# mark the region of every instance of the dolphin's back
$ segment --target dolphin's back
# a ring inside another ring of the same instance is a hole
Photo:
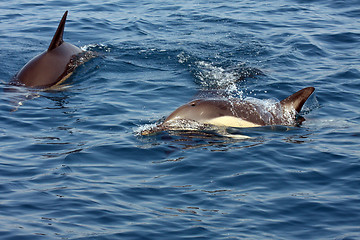
[[[58,47],[50,51],[47,51],[35,57],[24,66],[18,73],[15,77],[15,80],[26,86],[33,87],[48,87],[56,84],[60,81],[67,77],[73,70],[71,64],[72,60],[75,60],[76,55],[82,52],[82,50],[71,44],[64,42]]]
[[[67,14],[66,10],[62,18],[51,42],[47,50],[41,54],[35,57],[31,60],[17,73],[12,81],[12,84],[22,84],[29,87],[45,88],[59,83],[69,77],[76,67],[76,56],[83,52],[81,49],[69,43],[63,42],[63,35]]]

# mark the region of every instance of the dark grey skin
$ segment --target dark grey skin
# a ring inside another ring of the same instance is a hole
[[[46,51],[30,60],[14,77],[10,83],[14,85],[23,85],[34,88],[47,88],[61,83],[67,79],[79,64],[77,63],[77,59],[80,54],[85,53],[81,49],[69,43],[63,41],[63,36],[66,19],[68,12],[66,10],[60,22],[56,32],[49,47]]]
[[[299,124],[306,119],[297,116],[306,101],[316,89],[312,87],[307,87],[297,92],[286,98],[273,107],[275,108],[270,111],[266,110],[264,111],[262,106],[254,102],[230,99],[198,99],[190,102],[180,107],[168,116],[163,123],[151,130],[146,130],[141,134],[146,135],[165,130],[176,130],[173,123],[177,121],[192,121],[204,124],[209,124],[221,126],[252,127],[270,125],[292,125]]]

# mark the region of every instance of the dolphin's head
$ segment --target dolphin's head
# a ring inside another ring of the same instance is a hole
[[[164,124],[170,121],[177,120],[188,120],[195,121],[201,123],[206,122],[209,120],[220,117],[228,115],[232,115],[231,108],[231,103],[226,100],[211,100],[197,99],[186,104],[182,106],[177,109],[165,119]]]
[[[161,131],[172,130],[190,130],[197,129],[213,119],[224,116],[231,115],[231,103],[227,100],[218,100],[198,99],[190,102],[179,107],[166,118],[164,122],[150,129],[146,129],[141,131],[141,135],[151,135]]]

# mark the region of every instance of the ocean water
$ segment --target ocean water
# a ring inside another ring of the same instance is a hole
[[[345,1],[301,0],[281,1],[217,1],[191,0],[182,2],[168,1],[76,1],[18,1],[0,2],[0,97],[0,239],[348,239],[360,239],[360,109],[360,4],[359,0]],[[140,136],[140,131],[160,122],[176,108],[189,101],[202,90],[225,89],[237,97],[280,100],[308,85],[317,88],[304,107],[302,114],[307,120],[299,127],[280,126],[245,129],[227,129],[234,135],[248,135],[248,139],[230,138],[205,132],[164,132],[150,136]],[[35,91],[20,87],[17,92],[5,91],[10,79],[27,61],[47,48],[62,16],[67,9],[69,13],[64,36],[65,41],[98,53],[98,57],[79,67],[62,89],[49,91]]]

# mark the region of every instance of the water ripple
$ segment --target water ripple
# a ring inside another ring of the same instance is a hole
[[[190,1],[186,2],[148,1],[63,1],[1,2],[0,27],[1,68],[0,135],[0,211],[0,239],[355,239],[359,239],[359,151],[360,121],[358,103],[360,99],[359,84],[359,3],[355,0],[347,2],[315,0],[309,2],[300,0],[263,2],[245,1]],[[233,135],[249,135],[247,139],[228,138],[212,132],[164,132],[154,136],[138,136],[140,131],[159,122],[176,108],[199,94],[210,94],[211,90],[229,90],[225,97],[250,97],[258,99],[283,98],[306,86],[316,86],[316,92],[304,107],[305,121],[301,127],[276,126],[246,129],[230,128],[226,132]],[[98,57],[79,67],[64,87],[56,91],[34,91],[22,88],[9,89],[8,81],[27,61],[47,48],[61,16],[65,10],[70,10],[63,39],[86,50],[97,52]]]

